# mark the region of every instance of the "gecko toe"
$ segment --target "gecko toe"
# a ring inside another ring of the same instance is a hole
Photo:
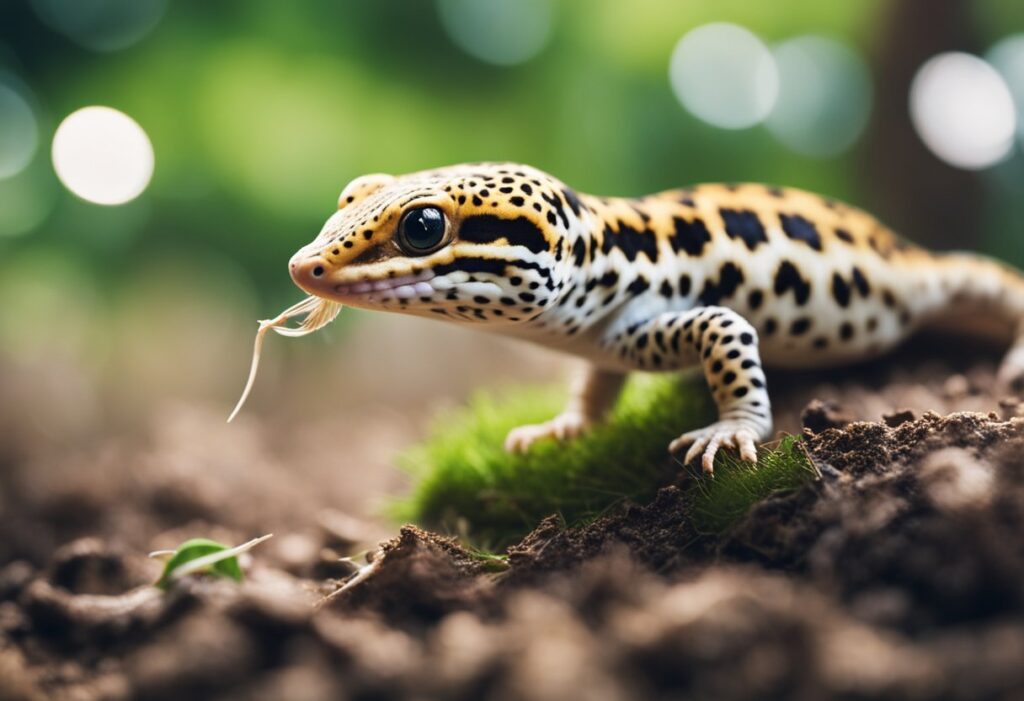
[[[747,435],[737,437],[741,459],[747,462],[753,463],[757,463],[757,453],[755,444],[753,438]]]
[[[689,464],[695,460],[704,450],[709,440],[707,437],[697,437],[692,443],[684,458],[684,464]]]

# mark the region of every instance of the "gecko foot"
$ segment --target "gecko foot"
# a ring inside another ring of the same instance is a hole
[[[687,464],[702,454],[701,464],[704,474],[713,474],[713,458],[721,447],[738,449],[742,460],[756,463],[757,457],[755,442],[760,434],[759,428],[751,423],[740,420],[727,419],[684,434],[672,442],[669,447],[669,452],[674,454],[689,446],[684,461]]]
[[[1000,391],[1017,396],[1024,394],[1024,346],[1016,345],[1005,355],[997,374],[997,385]]]
[[[506,451],[512,453],[524,453],[537,441],[552,438],[562,441],[578,437],[589,427],[589,423],[579,412],[564,412],[551,420],[540,424],[527,425],[515,428],[509,432],[504,445]]]

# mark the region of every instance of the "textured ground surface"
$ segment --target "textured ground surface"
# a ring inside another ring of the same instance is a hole
[[[504,572],[445,538],[408,526],[399,532],[355,518],[316,497],[325,475],[290,475],[253,421],[243,442],[223,431],[220,416],[186,405],[160,415],[146,436],[98,442],[87,450],[35,451],[11,410],[0,427],[0,699],[344,699],[517,699],[820,698],[1009,699],[1024,696],[1024,425],[1016,405],[992,394],[992,357],[963,351],[957,368],[911,353],[841,376],[773,377],[780,426],[795,431],[807,425],[805,444],[822,478],[801,490],[762,502],[722,537],[693,531],[680,489],[666,486],[652,503],[628,507],[583,528],[566,530],[551,518],[512,550]],[[235,543],[271,530],[277,535],[254,552],[245,584],[199,579],[186,581],[166,595],[149,586],[160,567],[144,555],[199,533]],[[359,575],[338,556],[352,554],[364,568]]]

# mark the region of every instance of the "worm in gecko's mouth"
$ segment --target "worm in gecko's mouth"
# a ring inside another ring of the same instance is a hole
[[[230,423],[243,406],[254,384],[258,369],[262,345],[267,332],[271,330],[284,336],[301,337],[314,332],[333,321],[342,308],[342,304],[335,301],[323,299],[317,296],[311,296],[285,310],[275,318],[261,321],[255,339],[249,376],[240,398],[228,419]],[[302,315],[303,319],[298,327],[286,327],[287,322],[291,319]]]

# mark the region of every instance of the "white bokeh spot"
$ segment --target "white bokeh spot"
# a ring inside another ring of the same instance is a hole
[[[38,126],[34,112],[24,97],[12,87],[0,82],[0,179],[10,178],[24,170],[32,160],[38,145]]]
[[[861,57],[845,45],[827,37],[803,36],[785,41],[774,47],[773,52],[779,74],[779,96],[766,123],[767,129],[788,148],[807,156],[822,157],[834,156],[847,150],[862,133],[867,123],[872,103],[872,88],[869,70]]]
[[[52,156],[54,167],[62,183],[72,192],[83,199],[97,204],[114,205],[126,203],[138,197],[148,186],[154,170],[154,152],[148,136],[136,122],[123,113],[108,107],[90,106],[72,113],[60,124],[53,139]]]
[[[31,0],[31,4],[39,17],[52,28],[62,33],[81,46],[97,52],[110,52],[124,49],[137,43],[154,30],[164,15],[167,8],[168,0]]]
[[[1014,100],[1017,112],[1018,132],[1022,140],[1024,140],[1024,34],[1017,34],[1005,38],[992,47],[985,57],[1002,76],[1006,82]]]
[[[925,144],[937,157],[956,167],[972,170],[987,168],[1006,158],[1012,151],[1017,123],[1017,115],[1012,95],[1004,79],[989,63],[973,55],[959,52],[947,52],[931,58],[919,69],[912,82],[910,92],[910,114],[914,127]]]
[[[712,23],[693,29],[680,39],[671,56],[669,74],[672,87],[683,106],[698,118],[717,127],[728,129],[742,129],[758,125],[769,115],[777,99],[779,79],[775,61],[768,47],[753,33],[737,25],[726,23]]]
[[[524,63],[539,53],[547,44],[551,36],[553,20],[550,0],[438,0],[437,7],[442,26],[454,43],[467,53],[485,62],[497,65],[508,66]]]

